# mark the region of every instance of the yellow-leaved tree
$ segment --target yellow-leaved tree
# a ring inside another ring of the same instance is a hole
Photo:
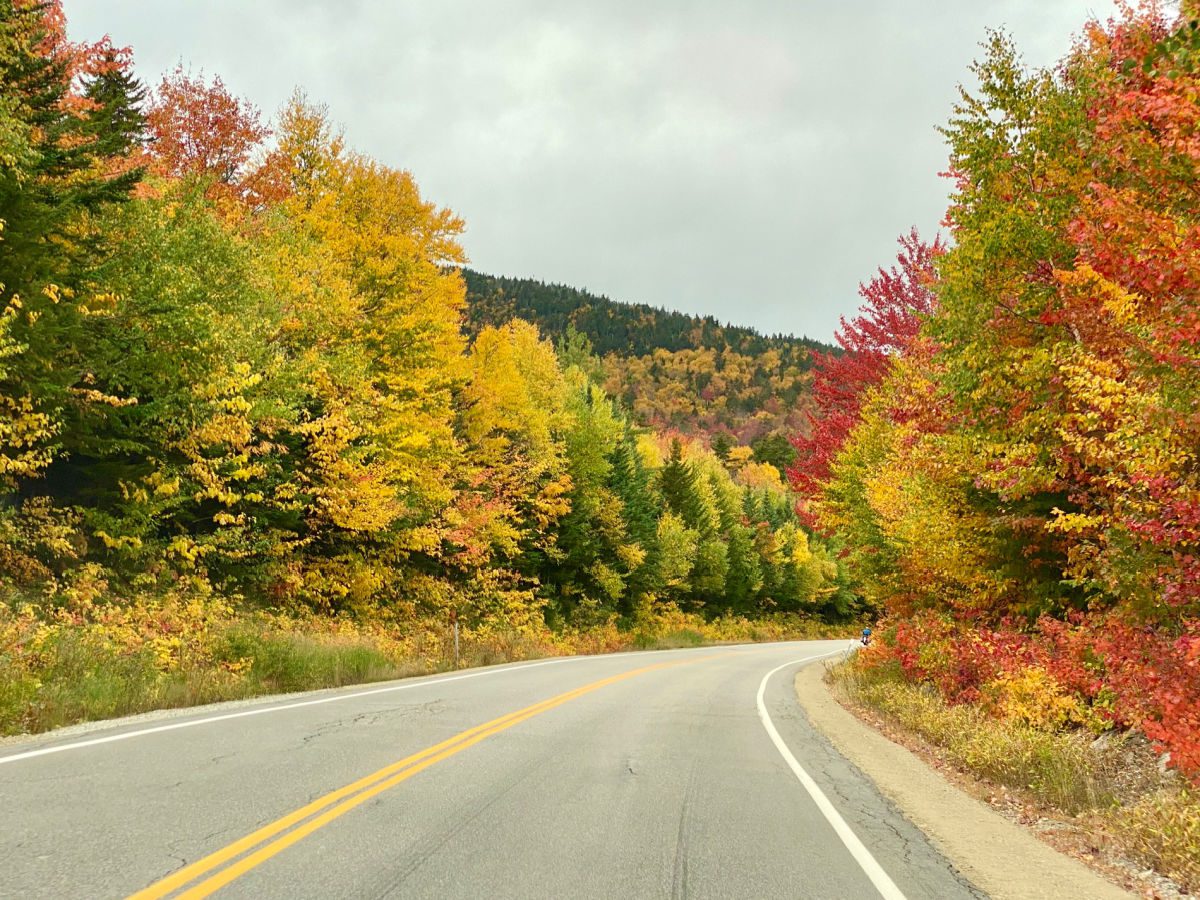
[[[443,561],[463,576],[461,590],[452,596],[456,608],[468,609],[470,624],[485,628],[497,625],[519,629],[541,627],[544,600],[537,595],[536,560],[556,556],[555,525],[570,509],[569,493],[572,487],[563,435],[571,422],[567,408],[568,388],[550,341],[542,339],[535,326],[515,320],[501,328],[486,328],[477,336],[468,358],[469,379],[463,389],[460,425],[467,451],[458,495],[443,517]]]
[[[450,267],[466,261],[457,239],[464,225],[451,213],[423,200],[412,176],[347,151],[323,111],[296,94],[281,116],[279,147],[290,193],[275,209],[266,226],[274,283],[286,306],[280,337],[290,356],[303,412],[296,431],[300,440],[297,489],[311,496],[306,525],[313,552],[301,576],[302,594],[325,605],[359,607],[394,598],[400,570],[410,554],[436,549],[435,518],[452,499],[461,450],[453,431],[453,393],[464,377],[459,317],[465,295],[460,275]]]

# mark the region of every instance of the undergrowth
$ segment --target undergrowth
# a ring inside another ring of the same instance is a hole
[[[872,710],[894,725],[941,749],[952,763],[991,783],[1028,792],[1037,802],[1063,814],[1095,822],[1100,837],[1125,856],[1168,877],[1192,892],[1200,891],[1200,794],[1176,773],[1159,771],[1158,758],[1142,735],[1132,732],[1107,732],[1100,736],[1079,727],[1065,727],[1061,719],[1034,721],[1019,715],[1000,716],[994,703],[950,704],[931,686],[909,683],[897,669],[856,665],[854,660],[832,669],[831,683],[835,693],[852,704]]]
[[[40,732],[74,723],[176,707],[393,679],[454,669],[456,663],[452,637],[447,625],[418,619],[388,622],[238,609],[214,598],[179,595],[108,602],[100,596],[80,595],[53,607],[29,602],[0,604],[0,735]],[[613,620],[585,629],[463,627],[456,665],[470,667],[548,656],[698,646],[703,644],[844,636],[845,629],[786,615],[753,622],[740,618],[703,619],[668,607],[622,628]]]

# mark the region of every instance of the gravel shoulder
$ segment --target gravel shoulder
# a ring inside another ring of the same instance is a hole
[[[825,665],[811,665],[800,670],[795,679],[795,693],[813,725],[845,756],[869,777],[969,880],[997,900],[1053,900],[1064,897],[1087,897],[1096,900],[1116,900],[1135,896],[1114,885],[1078,861],[1058,853],[1025,830],[955,786],[919,758],[859,720],[835,701],[824,681]]]

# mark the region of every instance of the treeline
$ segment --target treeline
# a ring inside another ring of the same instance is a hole
[[[809,404],[811,353],[832,349],[816,340],[779,335],[765,336],[750,328],[721,324],[715,319],[620,302],[568,287],[531,280],[490,276],[466,270],[468,333],[518,317],[535,324],[547,335],[561,335],[572,329],[587,337],[602,360],[603,382],[608,392],[619,399],[640,425],[713,439],[720,435],[737,444],[754,445],[773,437],[777,445],[769,460],[790,463],[785,436],[805,428]]]
[[[1200,91],[1200,40],[1193,3],[1178,17],[1152,6],[1126,11],[1108,24],[1092,22],[1057,69],[1029,72],[1008,39],[994,33],[976,70],[979,88],[964,95],[946,129],[955,188],[948,214],[952,244],[930,247],[906,238],[897,267],[881,274],[865,289],[867,306],[839,337],[847,353],[819,362],[816,393],[823,406],[808,437],[800,438],[796,486],[808,495],[807,515],[848,544],[852,571],[867,597],[893,615],[879,654],[955,702],[982,700],[1040,723],[1139,727],[1186,772],[1200,773],[1200,449],[1200,136],[1195,99]]]
[[[598,355],[645,356],[657,351],[705,350],[728,351],[754,357],[774,349],[786,363],[804,361],[811,350],[829,350],[828,345],[805,337],[796,338],[789,335],[763,335],[753,328],[720,323],[714,316],[701,316],[652,307],[646,304],[621,302],[564,285],[548,284],[534,279],[493,276],[466,269],[462,271],[468,289],[467,330],[472,334],[487,325],[498,325],[517,317],[536,324],[546,334],[564,334],[570,326],[588,337]]]
[[[743,454],[725,463],[699,444],[670,442],[640,430],[600,383],[598,362],[577,334],[556,350],[531,324],[518,321],[477,326],[469,346],[461,329],[465,305],[460,219],[422,198],[412,176],[349,149],[323,109],[296,93],[271,128],[220,84],[176,71],[150,94],[130,75],[130,53],[107,42],[81,46],[67,42],[58,5],[2,1],[0,15],[0,586],[9,616],[45,607],[60,624],[123,597],[172,595],[200,605],[229,595],[270,608],[398,622],[449,618],[451,612],[474,631],[630,622],[674,608],[703,614],[789,612],[839,619],[853,611],[835,556],[799,526],[779,477]]]

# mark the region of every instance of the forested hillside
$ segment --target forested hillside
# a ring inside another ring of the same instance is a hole
[[[467,330],[472,333],[489,324],[494,325],[517,317],[536,324],[546,335],[564,334],[570,325],[588,337],[598,355],[645,356],[656,350],[728,350],[753,357],[774,349],[787,359],[805,356],[804,350],[829,350],[829,346],[815,340],[780,335],[766,336],[749,327],[721,323],[714,318],[655,308],[645,304],[621,302],[563,285],[549,284],[533,279],[487,275],[468,269],[463,270],[468,299]]]
[[[784,466],[791,460],[789,444],[780,437],[808,427],[811,352],[832,349],[818,341],[788,336],[765,336],[750,328],[722,324],[710,316],[702,317],[614,300],[565,286],[524,279],[490,276],[466,270],[468,331],[518,318],[536,324],[544,334],[558,340],[572,328],[587,338],[601,360],[604,384],[609,393],[620,399],[639,424],[712,438],[724,434],[723,442],[756,446],[757,458]],[[773,449],[758,449],[765,438]]]
[[[0,721],[3,732],[174,702],[325,684],[446,664],[445,636],[453,619],[477,659],[652,642],[667,634],[741,639],[801,632],[820,621],[845,621],[855,609],[835,553],[801,527],[777,471],[744,452],[715,454],[703,443],[638,429],[583,341],[553,342],[528,321],[498,321],[463,332],[462,220],[422,196],[412,175],[350,149],[326,110],[297,91],[272,124],[215,80],[175,70],[150,91],[133,79],[129,49],[69,43],[59,4],[0,3]]]

